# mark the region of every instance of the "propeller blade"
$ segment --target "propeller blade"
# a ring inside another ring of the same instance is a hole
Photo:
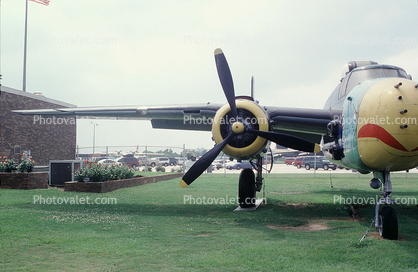
[[[238,114],[237,113],[235,98],[235,94],[233,81],[229,66],[222,50],[218,48],[214,51],[215,57],[215,61],[218,73],[219,78],[225,95],[230,106],[233,117],[233,118],[237,118]]]
[[[301,151],[317,153],[320,151],[320,146],[316,143],[291,135],[274,132],[268,131],[263,131],[255,130],[247,127],[246,131],[248,132],[264,138],[268,140],[276,143],[283,146]]]
[[[234,133],[230,133],[223,141],[216,145],[209,151],[202,156],[199,160],[195,162],[189,170],[183,177],[183,178],[180,182],[180,186],[184,188],[191,184],[194,180],[198,178],[211,164],[232,138],[235,134]]]

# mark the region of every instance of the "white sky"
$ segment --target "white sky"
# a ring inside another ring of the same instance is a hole
[[[313,108],[322,108],[327,98],[337,84],[344,64],[352,60],[370,60],[402,67],[414,77],[418,77],[418,31],[417,24],[418,4],[417,0],[393,1],[384,0],[366,1],[290,1],[204,0],[200,1],[80,0],[51,0],[49,7],[29,1],[27,84],[27,92],[40,91],[47,97],[82,106],[141,105],[154,105],[210,102],[226,103],[216,72],[213,51],[219,47],[224,50],[232,72],[237,95],[250,93],[250,77],[255,76],[255,95],[262,105]],[[96,145],[181,146],[186,143],[186,148],[211,148],[213,144],[210,132],[153,130],[149,121],[109,121],[99,120],[96,129]],[[1,63],[2,85],[22,90],[25,0],[1,0]],[[90,120],[78,120],[77,143],[81,146],[92,146],[93,128]]]

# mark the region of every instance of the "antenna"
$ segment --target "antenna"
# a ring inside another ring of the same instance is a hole
[[[251,79],[251,96],[254,100],[254,76],[252,76]]]

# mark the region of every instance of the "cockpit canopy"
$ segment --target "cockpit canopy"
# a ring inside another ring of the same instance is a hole
[[[375,62],[371,61],[365,62],[352,62],[348,63],[348,68],[350,68],[349,63],[362,64],[366,66],[361,66],[357,68],[352,68],[348,71],[346,76],[342,80],[339,92],[339,97],[345,96],[349,92],[357,85],[368,80],[379,78],[389,77],[393,77],[406,78],[411,79],[411,76],[407,74],[405,70],[399,67],[387,65],[380,65]]]
[[[397,66],[385,65],[378,64],[377,62],[371,61],[353,61],[346,64],[343,69],[342,73],[342,77],[338,85],[330,96],[325,104],[324,109],[341,109],[343,105],[344,98],[354,87],[363,82],[377,78],[394,77],[412,79],[410,75],[407,74],[405,70]]]
[[[378,64],[377,62],[373,61],[352,61],[345,64],[342,70],[341,79],[341,80],[354,69],[358,68],[359,67],[365,66]]]

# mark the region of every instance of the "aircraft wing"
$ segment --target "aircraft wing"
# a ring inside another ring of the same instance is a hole
[[[107,118],[115,120],[124,120],[128,119],[139,120],[150,120],[152,124],[153,128],[185,130],[190,130],[211,131],[211,121],[222,104],[215,104],[208,103],[204,104],[175,105],[157,106],[130,106],[108,107],[86,107],[45,109],[27,110],[15,110],[13,112],[23,115],[39,115],[43,117],[54,116],[58,117],[73,116],[80,118]],[[318,143],[323,135],[327,135],[327,124],[342,113],[338,112],[332,112],[328,110],[296,108],[274,107],[265,107],[271,123],[271,130],[276,132],[285,133],[312,141]]]
[[[110,107],[88,107],[66,108],[43,109],[27,110],[16,110],[12,112],[24,115],[38,115],[43,117],[54,116],[58,118],[63,118],[69,116],[77,116],[77,118],[95,119],[96,118],[106,118],[114,120],[150,120],[154,129],[155,128],[189,130],[211,131],[211,124],[209,121],[215,116],[216,111],[223,105],[207,103],[206,104],[158,106],[132,106]]]

